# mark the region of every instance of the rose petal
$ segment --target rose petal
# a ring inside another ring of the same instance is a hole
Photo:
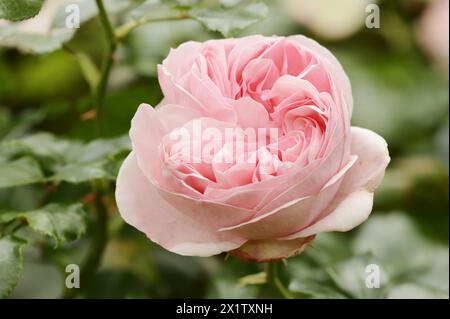
[[[182,105],[178,105],[165,103],[161,103],[156,107],[157,115],[164,127],[167,132],[169,132],[184,125],[188,122],[194,119],[202,116],[202,114],[196,110]]]
[[[372,209],[373,201],[373,193],[365,190],[361,190],[352,193],[345,198],[331,213],[319,221],[299,232],[282,238],[284,240],[290,240],[317,234],[323,232],[338,231],[342,232],[349,231],[363,222],[367,219]]]
[[[359,225],[367,219],[372,209],[373,201],[373,192],[380,183],[390,159],[388,152],[387,145],[384,139],[370,130],[352,127],[352,140],[351,153],[358,155],[358,160],[345,176],[338,193],[330,206],[330,210],[324,212],[317,222],[299,232],[282,238],[288,240],[303,237],[322,232],[339,231],[348,231]]]
[[[349,116],[351,116],[353,107],[353,99],[350,82],[346,74],[341,65],[334,55],[327,49],[315,41],[311,39],[305,37],[301,35],[289,36],[288,39],[294,41],[302,46],[311,50],[315,56],[319,55],[328,62],[326,68],[330,70],[333,74],[335,78],[335,81],[342,90],[343,95],[346,102]]]
[[[130,131],[130,136],[134,152],[142,170],[146,177],[151,180],[158,183],[164,180],[163,175],[164,167],[159,155],[159,144],[166,132],[164,126],[159,119],[155,110],[149,104],[141,104],[132,120],[132,123]]]
[[[390,161],[389,154],[386,141],[379,135],[367,129],[356,127],[351,127],[351,153],[358,155],[359,159],[345,180],[342,187],[344,191],[354,190],[362,187],[370,191],[374,191],[379,185],[383,179],[385,170]]]
[[[246,209],[206,200],[197,200],[185,195],[171,192],[158,188],[158,191],[161,197],[173,207],[177,209],[182,214],[212,230],[216,231],[221,228],[226,227],[249,220],[254,214],[254,212]]]
[[[318,194],[304,198],[300,198],[289,202],[263,215],[258,215],[250,220],[241,224],[234,226],[220,229],[220,231],[230,231],[238,235],[251,240],[258,240],[282,237],[299,230],[310,224],[329,204],[338,190],[341,182],[347,172],[355,162],[357,158],[356,155],[341,171],[332,178]]]
[[[184,74],[189,71],[195,58],[200,54],[203,44],[199,42],[193,41],[188,41],[180,45],[175,49],[170,49],[169,55],[164,60],[162,64],[169,73],[178,78]]]
[[[176,209],[160,196],[157,190],[150,181],[146,179],[139,167],[133,151],[125,160],[119,172],[116,188],[116,199],[120,214],[125,221],[143,232],[152,240],[168,250],[181,255],[202,256],[210,256],[239,247],[246,241],[232,234],[218,233],[213,229],[195,221]]]
[[[256,129],[261,128],[268,130],[271,125],[269,122],[269,115],[264,106],[252,99],[248,97],[244,97],[237,100],[232,101],[232,106],[235,111],[237,115],[238,124],[243,128],[252,128]]]

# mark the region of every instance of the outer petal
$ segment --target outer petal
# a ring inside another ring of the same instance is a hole
[[[249,241],[239,248],[230,252],[231,254],[246,260],[261,262],[268,262],[296,255],[301,253],[314,238],[314,235],[306,238],[301,238],[288,241],[286,240],[281,241],[279,240],[253,241]]]
[[[330,207],[330,209],[320,216],[314,224],[300,231],[282,239],[289,240],[308,236],[322,232],[339,231],[348,231],[365,221],[368,217],[372,209],[373,201],[373,193],[376,187],[380,184],[386,168],[390,160],[386,143],[384,139],[370,130],[352,127],[352,153],[358,155],[359,159],[346,175],[342,183],[339,191]]]
[[[130,131],[130,136],[133,148],[137,158],[146,177],[154,181],[162,182],[163,170],[162,163],[159,154],[159,144],[166,132],[164,125],[158,118],[157,111],[147,104],[141,104],[138,109],[132,120],[132,125]]]
[[[167,58],[163,62],[163,66],[174,76],[178,78],[190,70],[193,62],[196,57],[200,54],[204,43],[193,41],[189,41],[180,45],[175,49],[171,49]]]
[[[217,229],[246,221],[253,216],[254,212],[249,210],[235,207],[226,204],[216,203],[209,201],[199,194],[194,194],[179,180],[172,176],[162,162],[159,153],[159,145],[165,133],[164,124],[171,122],[164,115],[161,119],[161,111],[164,107],[159,108],[156,110],[147,105],[141,105],[132,121],[132,128],[130,132],[134,153],[140,169],[143,175],[155,185],[160,196],[170,202],[173,207],[180,208],[181,213],[206,225],[211,225]],[[222,123],[211,119],[213,122],[213,127],[217,127]],[[203,200],[196,200],[201,196]],[[197,199],[192,198],[197,195]]]
[[[324,232],[335,231],[339,231],[343,232],[348,231],[365,221],[368,217],[372,209],[373,201],[373,193],[363,190],[350,193],[332,212],[324,218],[303,230],[292,235],[284,237],[283,239],[288,240],[305,237]]]
[[[132,152],[123,163],[118,176],[116,188],[116,199],[120,214],[124,220],[146,234],[152,240],[168,250],[181,255],[210,256],[234,249],[242,245],[246,240],[231,234],[219,233],[209,227],[195,221],[180,212],[163,199],[155,187],[144,175],[137,163],[134,153]]]
[[[359,159],[355,166],[348,175],[344,181],[343,187],[343,191],[347,191],[362,188],[373,192],[380,184],[384,176],[385,170],[390,161],[389,154],[386,141],[379,135],[367,129],[356,127],[351,127],[351,153],[358,155]]]

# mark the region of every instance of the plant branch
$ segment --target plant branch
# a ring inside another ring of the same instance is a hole
[[[99,83],[96,92],[95,100],[96,104],[96,112],[97,110],[96,119],[97,123],[98,135],[102,135],[103,131],[104,99],[105,99],[106,91],[110,73],[114,62],[114,55],[117,48],[117,39],[115,35],[113,27],[109,19],[107,14],[102,0],[96,0],[97,8],[98,6],[100,20],[103,28],[105,32],[108,45],[107,58],[102,69]]]
[[[283,284],[278,276],[278,265],[280,265],[276,262],[269,262],[267,268],[267,283],[269,284],[276,289],[281,296],[285,299],[294,299],[294,298]]]
[[[116,38],[120,41],[127,37],[132,31],[141,26],[147,24],[157,22],[170,21],[179,20],[190,19],[191,17],[187,11],[181,10],[176,14],[172,16],[158,17],[154,17],[144,16],[139,19],[130,21],[116,28],[115,33]]]
[[[93,277],[99,266],[102,259],[103,253],[106,247],[108,234],[107,233],[107,227],[108,213],[107,208],[103,200],[103,192],[97,189],[95,200],[96,220],[92,227],[94,234],[91,240],[91,243],[85,261],[81,267],[80,276],[81,281],[84,282],[83,287],[91,282]],[[78,293],[77,289],[66,289],[64,296],[64,298],[72,298]]]
[[[101,185],[93,184],[93,189],[95,193],[95,202],[96,218],[95,222],[92,226],[93,235],[91,239],[90,247],[84,262],[81,268],[80,277],[84,285],[88,285],[98,268],[100,264],[107,242],[107,233],[108,213],[107,208],[103,200],[106,188]],[[115,36],[113,27],[107,14],[102,0],[96,0],[96,4],[99,12],[100,21],[105,33],[108,46],[107,51],[107,56],[101,71],[100,77],[94,93],[96,112],[97,136],[103,135],[104,103],[109,78],[114,61],[114,56],[118,42]],[[79,292],[75,289],[65,289],[64,298],[73,298]]]

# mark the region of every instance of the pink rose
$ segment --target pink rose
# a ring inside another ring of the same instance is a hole
[[[314,41],[302,36],[282,37],[249,36],[244,38],[185,43],[173,50],[159,67],[159,79],[165,98],[155,109],[147,105],[141,105],[133,119],[130,133],[133,150],[122,165],[117,181],[116,198],[120,213],[127,222],[146,234],[152,240],[170,251],[183,255],[206,256],[227,252],[250,260],[265,261],[288,257],[301,252],[318,232],[348,231],[366,220],[372,209],[374,189],[380,184],[390,159],[385,139],[368,130],[350,126],[353,100],[349,80],[336,58],[327,50]]]

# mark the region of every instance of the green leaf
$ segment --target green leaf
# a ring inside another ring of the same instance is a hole
[[[179,9],[176,4],[171,1],[151,0],[147,0],[142,3],[138,6],[131,10],[130,15],[133,21],[146,20],[150,20],[163,18],[173,16],[179,15]],[[119,35],[122,32],[119,27],[118,31]]]
[[[37,133],[27,136],[7,141],[1,144],[0,153],[4,153],[13,155],[24,154],[45,160],[59,161],[63,161],[65,156],[70,148],[75,147],[80,147],[81,143],[64,139],[58,138],[52,134],[48,133]]]
[[[402,284],[391,289],[387,297],[389,299],[448,299],[448,295],[445,291],[441,291],[441,290],[415,284]]]
[[[8,296],[16,286],[23,268],[23,262],[22,247],[26,242],[18,238],[10,236],[6,236],[0,239],[0,298],[4,298]]]
[[[304,251],[301,256],[289,259],[288,270],[292,280],[288,288],[297,296],[315,298],[416,298],[420,296],[427,298],[448,298],[449,267],[448,260],[449,255],[448,246],[430,241],[416,226],[411,217],[404,213],[395,212],[387,214],[375,214],[357,230],[355,236],[350,238],[344,234],[320,234],[312,246]],[[369,274],[374,274],[374,265],[378,266],[380,288],[370,288],[365,285]]]
[[[260,265],[256,263],[249,263],[230,256],[226,261],[222,261],[218,266],[215,272],[210,276],[215,279],[210,284],[206,298],[221,298],[219,299],[228,298],[234,299],[247,298],[257,298],[260,287],[256,285],[242,285],[239,280],[251,274],[250,278],[261,271]],[[259,276],[264,276],[260,274]]]
[[[190,11],[190,15],[204,25],[208,30],[220,32],[223,36],[228,37],[235,35],[238,32],[257,22],[266,16],[268,12],[267,6],[261,2],[235,6],[228,8],[208,8],[194,9]]]
[[[55,2],[50,6],[46,7],[42,10],[46,10],[45,14],[53,14],[46,18],[51,20],[51,27],[48,32],[34,33],[26,31],[22,31],[20,22],[0,26],[0,46],[13,47],[18,49],[26,53],[42,54],[57,50],[62,48],[63,44],[71,40],[77,30],[76,28],[67,28],[66,21],[70,13],[66,12],[66,6],[62,0],[60,4]],[[140,4],[143,0],[105,0],[105,7],[109,14],[121,14],[131,9]],[[79,9],[79,21],[80,25],[98,15],[97,7],[94,0],[80,0],[75,3]],[[0,16],[2,12],[2,4],[6,2],[5,8],[9,9],[8,12],[13,9],[25,15],[26,11],[20,10],[16,10],[20,4],[28,3],[26,4],[38,3],[42,4],[43,0],[0,0]],[[39,14],[39,19],[44,18]]]
[[[0,214],[0,222],[6,223],[15,220],[21,220],[27,223],[30,228],[39,233],[53,238],[55,243],[55,248],[63,244],[77,239],[86,232],[86,214],[81,204],[63,205],[53,203],[36,210],[24,212],[9,212]]]
[[[427,244],[424,240],[423,236],[418,230],[411,219],[404,214],[397,212],[393,212],[386,215],[380,215],[372,216],[366,223],[362,225],[357,234],[353,243],[353,248],[356,253],[365,253],[369,252],[377,256],[384,261],[393,261],[396,268],[402,268],[411,261],[416,259],[421,254],[411,254],[411,251],[421,251]],[[382,232],[383,236],[379,236]]]
[[[82,146],[78,148],[71,148],[69,152],[66,155],[66,161],[70,163],[71,162],[78,162],[82,163],[93,162],[101,161],[106,159],[111,158],[124,151],[127,151],[131,149],[131,144],[128,135],[125,135],[114,138],[106,139],[100,139],[94,140],[89,143]]]
[[[95,140],[87,144],[69,148],[64,156],[64,165],[58,166],[55,170],[55,174],[51,178],[56,181],[65,181],[73,183],[79,183],[94,179],[106,178],[107,179],[114,179],[115,175],[109,164],[114,164],[115,156],[120,153],[131,149],[130,142],[128,136],[121,136],[121,137],[110,139],[101,139]]]
[[[16,48],[26,53],[33,53],[42,54],[60,49],[62,45],[70,40],[76,32],[76,28],[70,28],[66,26],[66,20],[69,14],[66,10],[66,3],[54,1],[45,5],[41,12],[33,21],[28,22],[35,25],[30,25],[23,29],[23,22],[12,23],[0,26],[0,32],[1,46],[12,47]],[[88,0],[83,0],[77,4],[80,8],[80,15],[83,19],[86,11],[85,8],[81,8],[82,4]],[[26,1],[14,1],[15,3],[26,2],[37,2],[42,3],[42,0]],[[49,23],[53,24],[49,28],[45,28]],[[35,32],[29,31],[32,27]],[[58,24],[53,20],[59,20]]]
[[[370,254],[366,254],[362,255],[358,255],[331,266],[326,269],[327,272],[337,286],[343,291],[344,291],[353,298],[368,298],[372,299],[377,298],[383,298],[387,287],[388,280],[390,279],[388,275],[385,271],[385,267],[381,264],[377,258]],[[380,274],[379,288],[370,288],[366,286],[366,279],[368,275],[366,270],[369,265],[376,265],[380,268],[379,276]]]
[[[51,178],[52,180],[57,181],[65,181],[71,183],[81,183],[89,180],[106,178],[107,179],[114,179],[114,176],[107,169],[103,167],[103,163],[72,163],[74,164],[69,164],[57,169],[55,173]]]
[[[327,298],[340,299],[348,297],[340,291],[338,289],[334,284],[328,273],[324,271],[324,267],[312,264],[307,261],[309,257],[305,251],[300,257],[290,258],[287,269],[291,280],[288,287],[293,294],[301,298]]]
[[[9,123],[5,123],[5,129],[4,133],[5,135],[1,137],[4,141],[17,138],[26,134],[35,125],[43,121],[46,116],[46,110],[42,109],[34,109],[28,109],[18,114],[15,114],[13,118],[9,111],[7,111],[8,115],[6,115],[10,118]]]
[[[5,19],[13,21],[18,21],[31,18],[37,14],[41,8],[43,4],[44,0],[0,0],[0,19]]]
[[[23,138],[7,141],[3,143],[0,149],[0,155],[15,156],[25,155],[37,158],[52,174],[46,179],[57,182],[64,181],[72,183],[79,183],[99,178],[115,179],[115,165],[118,160],[116,156],[131,149],[129,138],[127,135],[109,139],[99,139],[86,144],[73,140],[62,139],[48,133],[37,133]]]
[[[14,47],[26,53],[42,54],[54,51],[58,49],[62,48],[63,44],[69,41],[73,36],[75,32],[75,29],[64,29],[60,32],[56,32],[47,34],[37,34],[17,32],[14,31],[5,36],[1,40],[1,46]]]
[[[358,254],[370,252],[378,259],[380,264],[390,276],[389,282],[392,287],[406,283],[419,285],[445,291],[448,296],[449,286],[449,253],[448,246],[434,242],[427,238],[417,227],[411,218],[404,213],[396,212],[392,212],[385,215],[377,215],[370,218],[360,229],[353,242],[353,250]]]
[[[28,157],[24,157],[17,160],[0,163],[0,188],[10,187],[40,182],[44,181],[45,179],[44,175],[38,163],[33,159]]]
[[[66,20],[69,14],[66,10],[66,3],[54,1],[45,5],[40,13],[24,28],[22,22],[12,23],[0,26],[0,32],[1,46],[11,47],[16,48],[23,52],[28,53],[41,54],[50,52],[62,48],[63,44],[71,40],[77,29],[66,27]],[[21,1],[14,1],[15,3],[26,2],[37,2],[42,3],[42,0],[23,0]],[[80,16],[83,17],[85,12],[84,8],[80,8]],[[57,25],[53,21],[56,19],[62,20],[61,24]],[[77,4],[81,7],[82,3],[88,0],[84,0]],[[0,3],[0,12],[1,10],[1,1]],[[49,24],[49,28],[45,27]]]

